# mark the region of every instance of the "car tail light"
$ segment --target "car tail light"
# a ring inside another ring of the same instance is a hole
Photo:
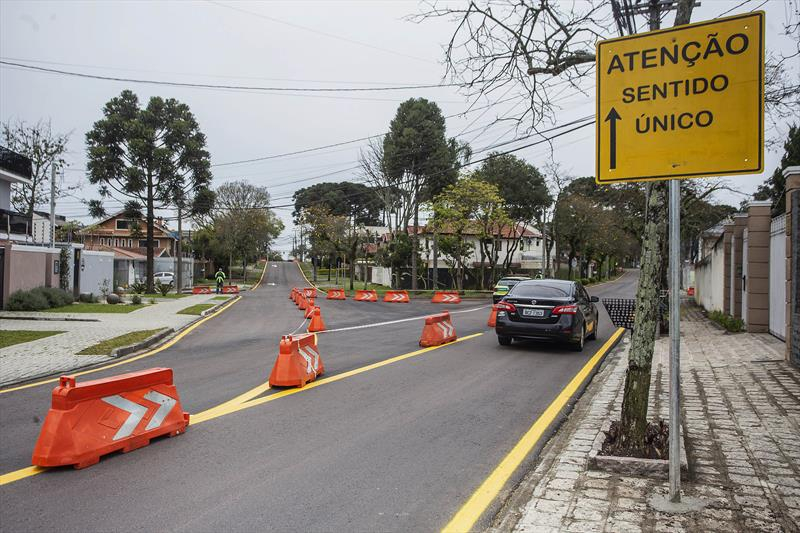
[[[502,301],[497,304],[496,304],[498,312],[499,311],[506,311],[511,313],[516,312],[516,308],[513,304],[506,302]]]
[[[564,305],[562,306],[558,306],[554,308],[551,312],[552,315],[571,314],[577,314],[577,305]]]

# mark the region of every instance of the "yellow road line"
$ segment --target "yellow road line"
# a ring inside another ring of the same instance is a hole
[[[394,357],[326,378],[322,378],[311,383],[302,388],[288,389],[262,398],[252,399],[270,389],[268,383],[260,385],[224,403],[190,417],[190,424],[195,425],[248,408],[253,407],[337,381],[426,353],[441,348],[481,336],[484,333],[478,333],[459,338],[453,342],[442,345],[425,348]],[[32,466],[0,475],[0,486],[42,473],[49,469]]]
[[[267,267],[269,266],[269,260],[267,260],[265,264],[264,268],[260,277],[256,284],[253,285],[250,290],[253,291],[258,288],[264,278],[267,271]]]
[[[63,373],[75,376],[80,376],[99,372],[111,368],[127,364],[149,357],[169,348],[175,344],[195,329],[213,318],[218,316],[231,307],[242,298],[238,296],[221,306],[218,311],[203,318],[182,331],[165,343],[152,350],[130,358],[100,367],[87,370],[75,373]],[[8,393],[51,383],[59,382],[59,378],[50,378],[44,380],[0,390],[0,394]]]
[[[342,380],[369,371],[401,361],[421,355],[428,352],[481,336],[484,333],[478,333],[459,338],[453,342],[442,345],[425,348],[387,359],[329,377],[319,379],[308,384],[301,388],[287,389],[265,397],[255,399],[236,405],[231,405],[205,417],[202,421],[208,420],[273,401],[278,399]]]
[[[308,285],[315,288],[315,290],[319,288],[309,280],[305,274],[301,266],[300,267],[300,262],[295,262],[295,263],[298,267],[300,271],[302,276],[305,280]]]
[[[528,455],[580,386],[624,332],[624,328],[618,328],[598,351],[590,359],[559,394],[491,473],[457,512],[442,531],[459,533],[472,531],[476,523],[497,496],[519,466]]]

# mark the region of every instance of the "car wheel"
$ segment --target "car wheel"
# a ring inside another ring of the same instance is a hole
[[[593,328],[592,333],[588,336],[588,340],[596,340],[597,336],[597,332],[599,327],[599,317],[595,319]]]
[[[502,336],[498,335],[497,338],[499,344],[503,346],[508,346],[512,344],[512,337],[506,336]]]
[[[585,341],[586,333],[586,327],[584,323],[581,328],[581,332],[579,337],[579,341],[572,344],[572,348],[574,351],[581,352],[583,351]]]

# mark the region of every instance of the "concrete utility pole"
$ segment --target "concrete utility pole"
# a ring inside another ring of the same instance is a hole
[[[50,206],[50,244],[51,248],[55,246],[55,205],[56,183],[56,170],[55,166],[51,166],[51,183]]]

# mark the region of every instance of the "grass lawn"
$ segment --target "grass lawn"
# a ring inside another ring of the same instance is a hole
[[[121,304],[85,303],[75,303],[70,305],[48,309],[43,311],[50,313],[129,313],[146,306],[146,304]]]
[[[32,341],[61,333],[64,331],[42,331],[20,330],[0,330],[0,348],[4,348],[13,345]]]
[[[211,299],[217,301],[223,301],[228,300],[231,298],[228,296],[217,296]]]
[[[138,343],[159,332],[161,329],[149,330],[135,331],[106,340],[78,352],[78,355],[110,355],[113,349]]]
[[[202,312],[215,306],[215,304],[209,304],[197,304],[183,309],[177,312],[177,314],[192,315],[201,315]]]
[[[160,293],[156,293],[152,294],[141,294],[140,296],[144,299],[157,298],[168,299],[172,299],[183,298],[190,295],[183,293],[168,293],[167,295],[163,295]]]

